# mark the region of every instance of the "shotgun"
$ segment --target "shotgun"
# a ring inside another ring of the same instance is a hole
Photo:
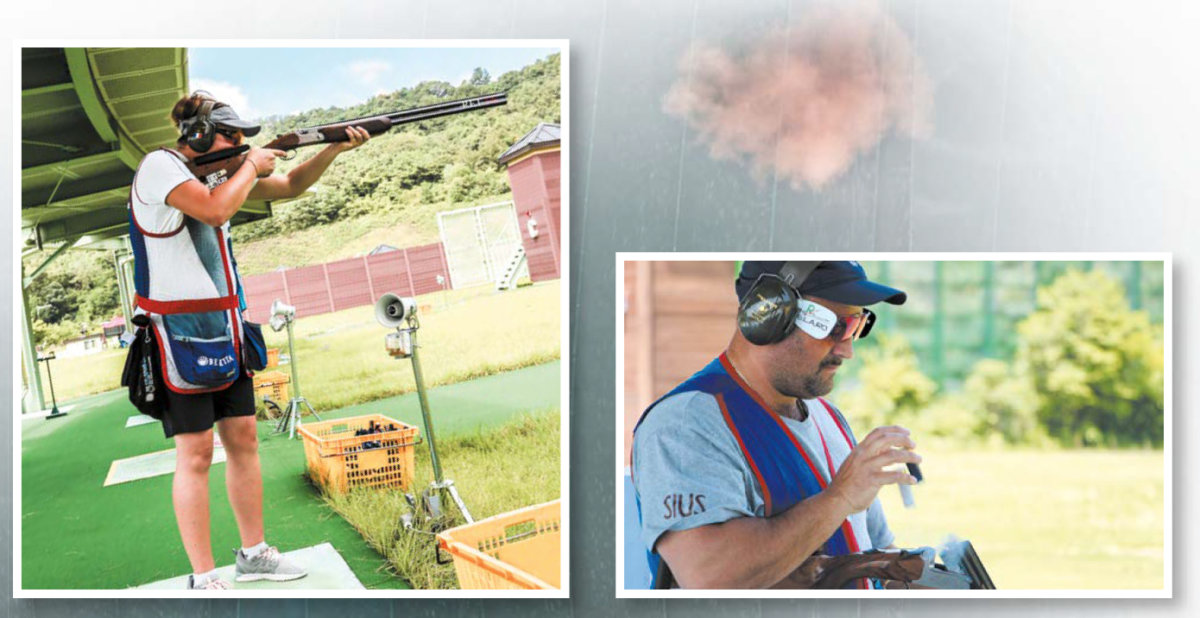
[[[882,580],[885,588],[940,589],[996,589],[970,541],[950,542],[941,554],[943,563],[936,562],[932,547],[913,550],[887,551],[871,550],[865,552],[836,556],[814,554],[807,559],[792,573],[775,587],[782,588],[823,589],[841,589],[864,577]]]
[[[450,101],[394,112],[301,129],[281,134],[262,148],[283,150],[289,153],[284,159],[293,158],[295,148],[312,145],[348,141],[347,128],[354,126],[364,129],[372,136],[383,134],[395,126],[504,105],[508,102],[506,92],[485,95]],[[188,162],[188,169],[211,190],[223,183],[243,164],[250,145],[244,145],[203,154]]]

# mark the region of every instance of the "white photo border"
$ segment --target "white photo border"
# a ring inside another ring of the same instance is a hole
[[[24,48],[49,47],[320,48],[411,48],[415,49],[492,48],[556,48],[560,54],[560,116],[561,120],[560,163],[560,304],[560,476],[561,524],[560,588],[555,590],[233,590],[211,598],[257,599],[262,598],[294,599],[299,598],[424,598],[447,599],[504,598],[562,599],[570,597],[570,500],[568,463],[570,459],[570,362],[566,354],[570,349],[569,278],[570,268],[570,52],[568,39],[482,39],[128,39],[53,39],[19,40],[13,42],[13,136],[21,136],[21,53]],[[196,599],[196,592],[187,590],[25,589],[22,584],[21,499],[21,413],[20,385],[22,381],[20,287],[13,296],[13,391],[12,396],[13,412],[13,526],[12,589],[14,598],[177,598]],[[13,264],[10,276],[15,285],[21,285],[20,273],[21,221],[19,205],[21,201],[21,144],[19,139],[13,139]]]
[[[726,598],[749,599],[775,598],[924,599],[934,598],[961,599],[1173,599],[1173,470],[1172,439],[1173,402],[1172,361],[1172,254],[1165,252],[771,252],[617,252],[615,256],[615,411],[615,466],[614,475],[615,533],[615,589],[617,598]],[[846,260],[869,261],[940,261],[953,262],[976,261],[1161,261],[1163,266],[1164,386],[1164,439],[1163,443],[1164,505],[1163,588],[1142,590],[1041,589],[951,590],[644,590],[625,588],[624,461],[624,302],[625,294],[624,267],[627,262],[733,261],[737,260]]]

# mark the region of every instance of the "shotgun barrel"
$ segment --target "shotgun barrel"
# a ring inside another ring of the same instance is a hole
[[[348,141],[347,128],[360,127],[373,136],[384,133],[396,126],[504,105],[507,103],[507,92],[499,92],[485,95],[449,101],[383,114],[353,119],[335,123],[299,129],[278,135],[262,147],[287,151],[289,159],[296,148],[310,145]],[[248,145],[202,154],[188,163],[189,170],[211,190],[228,180],[245,161]]]
[[[358,127],[366,130],[373,136],[386,132],[395,126],[499,106],[507,104],[507,94],[503,92],[445,102],[384,114],[359,118],[308,128],[304,128],[279,135],[263,147],[285,150],[312,144],[348,141],[346,129],[350,127]]]

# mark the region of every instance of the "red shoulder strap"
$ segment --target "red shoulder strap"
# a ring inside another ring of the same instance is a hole
[[[163,315],[186,313],[196,313],[217,311],[234,310],[239,308],[238,296],[235,295],[204,299],[194,299],[174,301],[161,301],[146,298],[135,294],[135,305],[151,313]]]

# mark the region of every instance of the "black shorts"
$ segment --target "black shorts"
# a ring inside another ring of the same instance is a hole
[[[226,389],[214,392],[185,395],[167,389],[167,404],[162,421],[165,436],[169,438],[177,434],[199,432],[211,429],[217,421],[227,417],[250,416],[255,414],[255,404],[252,379],[243,374]]]

